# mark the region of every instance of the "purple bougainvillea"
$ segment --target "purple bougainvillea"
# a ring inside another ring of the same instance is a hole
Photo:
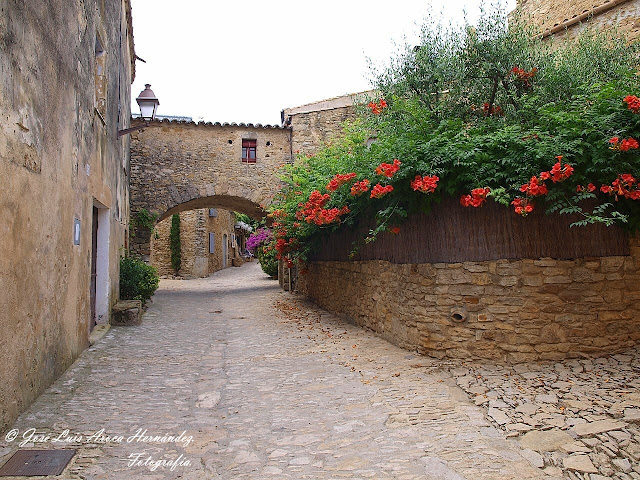
[[[271,230],[265,227],[259,229],[248,237],[246,244],[246,247],[251,253],[255,254],[257,248],[265,244],[270,242],[273,238]]]

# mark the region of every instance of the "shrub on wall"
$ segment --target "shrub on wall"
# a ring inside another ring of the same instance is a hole
[[[577,226],[591,223],[622,224],[633,230],[640,228],[640,105],[637,70],[640,43],[631,44],[613,34],[583,34],[578,42],[549,46],[523,24],[512,22],[508,29],[505,11],[482,12],[477,26],[447,27],[431,22],[423,27],[420,45],[408,47],[377,76],[377,96],[360,107],[360,119],[348,127],[344,138],[326,146],[314,155],[299,157],[293,165],[283,166],[282,179],[286,183],[272,204],[273,227],[279,256],[288,261],[306,258],[308,252],[323,241],[323,233],[347,225],[374,224],[360,244],[374,241],[379,232],[399,233],[408,214],[427,212],[447,196],[459,198],[460,208],[477,208],[491,200],[512,208],[513,214],[525,216],[535,209],[578,215]]]
[[[159,284],[159,277],[156,268],[149,265],[139,258],[129,256],[125,256],[120,258],[120,298],[124,300],[142,300],[143,304],[152,297]]]
[[[181,251],[180,228],[180,218],[179,214],[173,214],[172,217],[172,221],[170,231],[170,243],[171,261],[171,265],[177,276],[181,267]]]

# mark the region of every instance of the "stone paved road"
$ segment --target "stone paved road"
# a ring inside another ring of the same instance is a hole
[[[301,298],[279,290],[277,283],[264,277],[256,263],[221,271],[204,280],[164,280],[140,327],[113,327],[101,341],[86,351],[72,367],[19,418],[14,427],[19,437],[10,442],[4,434],[0,441],[0,465],[23,443],[23,448],[78,448],[78,453],[60,479],[241,479],[339,479],[348,478],[453,480],[549,478],[522,456],[523,450],[487,421],[481,407],[474,405],[439,362],[406,352],[309,304]],[[35,429],[42,436],[29,440],[29,429]]]

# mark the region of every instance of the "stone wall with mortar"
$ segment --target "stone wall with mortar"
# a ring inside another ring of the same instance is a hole
[[[0,214],[4,221],[0,233],[0,311],[0,432],[72,363],[89,342],[91,308],[90,297],[93,207],[99,207],[96,322],[108,323],[112,305],[118,300],[119,258],[125,241],[128,218],[128,137],[117,137],[117,132],[129,124],[133,55],[129,0],[103,0],[99,2],[37,1],[6,0],[0,3],[0,176],[3,180],[0,195]],[[80,244],[73,243],[77,224]],[[102,51],[100,58],[96,55],[98,43]]]
[[[239,255],[239,250],[231,245],[234,233],[235,217],[232,212],[221,209],[216,209],[217,216],[209,217],[209,209],[198,209],[180,213],[181,259],[181,268],[179,274],[185,277],[205,277],[214,272],[232,265],[232,260]],[[156,224],[156,235],[152,235],[151,242],[151,264],[157,268],[160,275],[175,275],[171,265],[171,256],[169,244],[169,239],[171,224],[171,216]],[[209,243],[209,233],[214,233],[215,246],[214,252],[210,254]],[[225,234],[227,241],[227,255],[226,262],[223,261],[223,254],[224,250],[222,244]]]
[[[286,128],[256,125],[216,124],[199,124],[164,120],[141,132],[132,134],[131,147],[131,210],[136,212],[143,208],[159,215],[161,220],[175,213],[202,208],[217,208],[244,213],[254,218],[261,218],[264,214],[263,207],[269,204],[280,183],[277,174],[278,167],[291,160],[290,130]],[[241,161],[243,139],[257,140],[257,160],[255,164],[246,164]],[[133,250],[144,255],[150,255],[150,240],[147,232],[141,232],[132,243]]]
[[[383,261],[339,262],[312,262],[308,273],[299,275],[298,290],[326,309],[343,315],[358,325],[371,329],[393,343],[420,353],[441,358],[489,358],[515,362],[558,359],[610,353],[637,344],[640,339],[640,240],[633,238],[629,256],[598,257],[570,260],[536,259],[424,264],[393,264]]]
[[[284,110],[282,114],[285,123],[291,127],[291,148],[293,155],[300,154],[305,155],[314,153],[321,146],[342,134],[344,122],[355,119],[355,103],[365,102],[372,93],[365,92],[357,94],[347,95]]]
[[[574,38],[586,29],[602,30],[614,27],[627,34],[631,42],[640,39],[640,0],[574,0],[569,2],[562,0],[518,0],[518,6],[526,20],[536,25],[541,33],[550,32],[554,27],[560,30],[551,37],[555,39]],[[570,24],[580,15],[589,16],[589,21]],[[567,25],[566,29],[561,26]]]

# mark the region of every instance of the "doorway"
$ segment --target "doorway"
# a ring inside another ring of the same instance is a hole
[[[90,333],[96,325],[96,305],[97,283],[97,255],[98,233],[98,208],[93,205],[92,216],[92,235],[91,258],[90,290],[90,306],[89,331]]]
[[[109,297],[109,241],[110,233],[109,210],[98,202],[94,200],[94,204],[92,208],[92,234],[91,257],[90,296],[90,305],[89,332],[98,324],[103,324],[108,323]]]

